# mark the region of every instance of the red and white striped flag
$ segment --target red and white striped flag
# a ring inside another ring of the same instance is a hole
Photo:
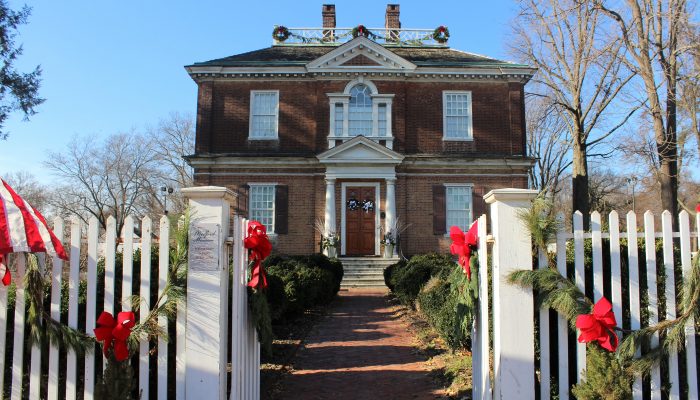
[[[3,284],[7,286],[11,280],[9,269],[3,262],[7,254],[18,252],[44,252],[62,259],[67,260],[68,258],[64,248],[59,240],[48,226],[44,217],[27,202],[18,195],[4,180],[0,179],[0,264],[5,271],[2,280]]]

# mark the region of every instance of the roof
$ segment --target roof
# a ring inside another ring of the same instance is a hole
[[[337,48],[337,46],[306,46],[275,46],[203,62],[198,62],[191,66],[199,66],[245,67],[272,66],[302,66],[316,59]],[[443,67],[493,66],[506,67],[528,67],[523,65],[448,48],[392,47],[384,47],[388,50],[418,66]]]

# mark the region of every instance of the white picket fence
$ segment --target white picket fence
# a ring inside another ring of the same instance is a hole
[[[142,239],[135,242],[133,234],[121,235],[119,248],[123,255],[123,265],[116,265],[117,240],[115,219],[109,217],[103,243],[98,243],[100,238],[98,221],[94,218],[89,221],[86,238],[82,233],[84,226],[78,219],[71,220],[67,227],[70,231],[65,246],[71,260],[67,262],[54,258],[51,266],[45,264],[45,256],[39,255],[40,267],[51,276],[50,316],[60,321],[62,296],[61,286],[64,279],[68,278],[68,325],[79,329],[79,286],[81,281],[87,281],[85,325],[81,329],[92,337],[97,314],[97,304],[103,304],[104,310],[116,315],[115,311],[131,309],[128,299],[132,294],[139,294],[144,302],[140,309],[139,318],[144,321],[150,309],[149,299],[152,291],[162,292],[166,284],[169,261],[169,219],[164,215],[159,222],[157,239],[152,239],[153,221],[147,217],[141,221]],[[13,327],[8,327],[8,289],[0,286],[0,385],[0,398],[19,399],[23,398],[57,400],[60,393],[65,393],[65,399],[94,399],[95,381],[101,378],[95,373],[105,361],[100,351],[85,355],[84,363],[73,351],[68,350],[64,361],[58,356],[65,350],[52,345],[45,347],[34,345],[27,360],[24,354],[25,340],[25,289],[22,282],[25,266],[25,256],[21,254],[10,257],[13,268],[13,281],[17,284]],[[246,290],[247,252],[243,246],[246,220],[236,217],[234,221],[234,239],[229,241],[228,254],[234,254],[231,293],[232,308],[230,341],[225,344],[231,347],[218,350],[230,354],[231,372],[222,371],[230,380],[230,399],[259,399],[259,381],[260,349],[255,330],[248,320]],[[153,391],[158,399],[184,399],[187,369],[185,357],[186,309],[184,302],[178,310],[175,326],[176,335],[167,341],[162,337],[153,349],[147,342],[141,342],[137,361],[131,361],[134,367],[138,366],[138,386],[142,399],[149,399]],[[97,249],[103,250],[105,269],[103,298],[97,298],[98,277],[97,266],[101,256]],[[133,257],[135,247],[141,248],[140,282],[134,282]],[[115,299],[115,275],[120,268],[122,273],[121,299]],[[9,352],[11,361],[11,380],[4,382],[5,358]],[[54,222],[54,231],[59,238],[64,238],[64,222],[57,218]],[[151,265],[151,245],[159,246],[158,265]],[[126,217],[123,232],[134,232],[134,218]],[[176,349],[174,361],[168,359],[168,342],[173,342]],[[149,373],[155,369],[156,387],[150,387]],[[158,282],[151,282],[151,271],[154,267],[158,272]],[[169,376],[168,363],[174,363],[175,378]],[[7,346],[8,328],[13,330],[11,347]],[[168,320],[160,316],[159,325],[167,330]],[[81,255],[86,260],[85,267],[80,268]],[[154,361],[149,356],[152,351],[158,352]],[[48,352],[48,364],[40,362]]]
[[[643,214],[643,224],[638,224],[637,217],[632,211],[626,215],[626,232],[620,232],[620,216],[614,211],[608,215],[607,231],[602,230],[603,222],[598,212],[591,213],[591,230],[584,233],[582,214],[577,212],[573,217],[573,231],[560,231],[556,238],[556,267],[561,274],[567,275],[566,249],[568,241],[573,246],[575,283],[581,291],[592,290],[594,302],[604,295],[604,287],[608,288],[607,298],[611,301],[619,327],[623,324],[623,310],[630,312],[629,329],[642,328],[642,297],[647,296],[648,325],[656,324],[659,320],[676,318],[676,307],[666,307],[665,315],[660,316],[657,276],[665,275],[665,284],[662,289],[666,299],[675,299],[677,283],[674,279],[674,267],[680,265],[685,276],[691,267],[691,248],[700,248],[700,214],[695,218],[695,230],[691,231],[689,214],[684,211],[679,214],[679,232],[673,232],[671,214],[667,211],[661,215],[661,231],[657,233],[654,216],[650,211]],[[478,399],[508,398],[498,394],[506,381],[527,388],[518,398],[534,399],[536,389],[541,400],[549,399],[554,395],[563,400],[571,398],[570,388],[584,377],[586,360],[586,345],[570,339],[571,331],[567,320],[558,315],[555,326],[550,326],[549,310],[539,310],[539,338],[534,338],[534,325],[531,329],[527,320],[534,319],[525,313],[510,314],[521,325],[517,332],[505,332],[497,326],[499,309],[507,310],[532,299],[532,291],[523,291],[515,296],[498,296],[498,288],[507,287],[504,278],[507,274],[502,265],[500,272],[495,257],[502,249],[496,249],[497,244],[507,242],[525,230],[518,220],[512,220],[513,232],[488,235],[486,216],[479,218],[480,249],[487,249],[487,238],[494,241],[493,303],[485,302],[488,285],[488,271],[486,267],[479,269],[481,306],[473,330],[473,395]],[[671,355],[665,362],[668,372],[668,379],[663,378],[659,364],[653,368],[647,385],[643,385],[640,376],[633,383],[634,400],[642,399],[645,394],[652,399],[661,399],[662,387],[669,388],[669,399],[681,399],[682,383],[687,389],[689,399],[699,399],[696,351],[696,335],[693,324],[686,327],[686,351]],[[585,288],[585,242],[591,243],[592,273],[593,288]],[[499,376],[503,373],[497,364],[505,360],[516,361],[515,373],[499,384]],[[506,343],[515,336],[526,337],[533,345],[512,347],[508,352],[498,349],[501,343]],[[509,270],[533,268],[528,254],[511,254],[513,259],[522,259],[519,265],[508,266]],[[662,262],[664,271],[657,271],[657,240],[662,242]],[[549,268],[547,254],[540,251],[536,268]],[[494,320],[493,336],[494,346],[489,345],[489,312]],[[535,371],[535,340],[539,341],[539,370]],[[502,213],[492,203],[491,217],[504,219]],[[487,266],[487,251],[479,251],[480,265]],[[643,258],[638,255],[638,243],[644,243],[646,251]],[[604,266],[604,245],[609,249],[609,264]],[[623,264],[626,260],[629,275],[623,280]],[[569,358],[569,345],[576,347],[575,357]],[[624,238],[628,243],[626,255],[619,241]],[[680,259],[674,259],[674,244],[680,251]],[[679,369],[680,364],[687,366],[684,375]],[[539,381],[539,390],[528,382]],[[652,347],[658,344],[658,337],[653,340]],[[679,363],[679,357],[685,357],[684,363]],[[576,376],[576,380],[570,382],[570,375]],[[629,293],[623,299],[623,292]]]

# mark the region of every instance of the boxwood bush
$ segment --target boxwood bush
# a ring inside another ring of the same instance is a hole
[[[417,255],[413,257],[405,264],[398,263],[387,268],[391,270],[384,273],[386,281],[388,272],[388,285],[396,297],[404,304],[413,307],[416,299],[422,287],[429,281],[432,276],[442,277],[445,280],[456,266],[455,262],[450,256],[433,253],[422,255]]]
[[[266,294],[270,306],[271,316],[274,321],[286,319],[299,314],[312,307],[330,302],[339,291],[343,275],[342,264],[336,259],[329,259],[321,253],[307,256],[297,256],[273,255],[267,258],[264,263],[268,274],[268,281],[269,285]]]
[[[470,347],[469,332],[464,332],[459,316],[456,310],[458,302],[457,296],[452,286],[451,282],[439,277],[433,277],[423,288],[423,290],[418,294],[416,302],[418,310],[451,349],[456,349]]]

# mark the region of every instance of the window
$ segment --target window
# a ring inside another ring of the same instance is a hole
[[[472,140],[472,123],[471,100],[471,92],[457,92],[445,91],[443,94],[443,140]]]
[[[356,136],[360,135],[367,136],[372,136],[372,126],[373,122],[372,111],[372,101],[370,88],[363,84],[358,84],[352,88],[350,92],[349,111],[349,136]]]
[[[386,104],[379,104],[378,107],[378,135],[381,136],[387,136],[387,123]]]
[[[446,196],[446,230],[448,233],[451,226],[457,226],[466,231],[469,227],[472,221],[471,212],[472,197],[471,186],[461,186],[451,185],[446,187],[445,198]]]
[[[279,91],[251,91],[250,127],[249,138],[262,140],[277,139],[278,135],[278,121]]]
[[[335,106],[335,135],[338,136],[342,136],[343,132],[343,120],[344,112],[343,103],[337,103]]]
[[[275,185],[255,184],[250,184],[250,220],[256,220],[265,225],[268,233],[274,233],[275,211]]]

